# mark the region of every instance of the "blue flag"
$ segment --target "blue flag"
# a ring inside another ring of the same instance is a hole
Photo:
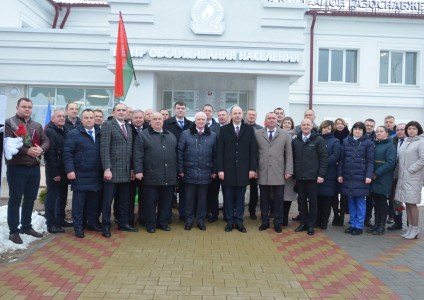
[[[45,130],[48,124],[51,120],[51,112],[50,97],[49,98],[47,110],[45,121],[45,125],[44,128]]]

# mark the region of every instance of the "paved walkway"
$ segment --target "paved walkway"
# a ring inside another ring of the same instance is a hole
[[[280,235],[271,230],[258,232],[259,221],[253,221],[245,217],[245,225],[248,232],[244,234],[234,230],[228,233],[224,232],[225,223],[221,220],[212,224],[207,224],[207,230],[203,232],[194,227],[191,231],[184,231],[183,224],[175,215],[171,232],[158,231],[154,234],[149,234],[143,229],[137,233],[112,231],[112,239],[102,238],[99,233],[86,232],[86,239],[75,239],[72,229],[56,237],[43,247],[22,261],[0,267],[0,299],[95,299],[100,298],[127,299],[320,299],[324,298],[347,299],[424,299],[424,244],[422,239],[408,241],[396,235],[373,236],[368,234],[354,237],[343,233],[343,228],[330,226],[325,232],[318,230],[314,236],[293,232],[297,222],[292,222]]]

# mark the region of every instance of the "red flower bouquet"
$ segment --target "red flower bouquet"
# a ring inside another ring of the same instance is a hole
[[[33,147],[33,145],[32,140],[27,131],[24,125],[22,124],[20,125],[19,125],[18,129],[15,133],[15,136],[20,137],[22,138],[23,142],[23,144],[27,147]]]

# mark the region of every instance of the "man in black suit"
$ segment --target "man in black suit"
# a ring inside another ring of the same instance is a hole
[[[221,181],[218,176],[213,178],[211,182],[208,187],[207,203],[208,215],[208,222],[212,223],[218,220],[219,210],[219,194],[221,183]],[[218,122],[214,125],[210,127],[211,131],[215,132],[218,138],[220,130],[223,126],[227,124],[228,114],[227,110],[221,108],[218,113]]]
[[[243,113],[241,107],[233,106],[230,113],[231,122],[221,128],[218,140],[217,163],[218,176],[222,181],[224,197],[225,197],[224,210],[225,216],[227,220],[227,225],[224,230],[228,232],[232,230],[234,225],[241,232],[246,232],[246,228],[243,226],[244,204],[246,187],[249,183],[249,179],[254,178],[256,174],[257,154],[257,144],[253,128],[245,124],[243,120]]]
[[[163,128],[173,133],[176,138],[177,142],[183,130],[189,129],[192,122],[185,117],[186,111],[186,104],[181,101],[177,101],[174,106],[174,117],[168,119],[168,120],[164,121]],[[178,178],[179,194],[179,204],[178,208],[180,217],[181,220],[185,220],[185,201],[184,188],[184,184],[181,178]]]
[[[101,139],[100,150],[102,165],[104,172],[103,197],[102,218],[103,234],[104,237],[111,237],[110,228],[111,206],[112,200],[116,193],[119,199],[119,206],[118,229],[126,231],[136,232],[138,229],[133,227],[128,224],[128,210],[131,161],[132,157],[133,143],[132,131],[125,121],[127,114],[127,109],[126,105],[122,103],[117,103],[113,109],[113,114],[114,118],[103,125],[101,129]]]
[[[207,118],[206,122],[206,126],[209,127],[213,126],[217,124],[218,124],[213,117],[214,111],[213,106],[210,104],[205,104],[203,108],[203,113],[205,113]]]
[[[137,179],[136,177],[132,175],[130,183],[129,200],[128,210],[129,224],[130,226],[134,226],[134,219],[135,199],[136,193],[138,188],[138,203],[139,207],[138,214],[138,220],[140,224],[144,224],[143,210],[142,191],[141,186],[142,188],[142,181]],[[144,126],[144,113],[141,109],[137,109],[132,112],[132,116],[130,128],[131,128],[133,137],[133,146],[136,139],[139,134],[149,126]],[[133,173],[134,166],[131,171]]]

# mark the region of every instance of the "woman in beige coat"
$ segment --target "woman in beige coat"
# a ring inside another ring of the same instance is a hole
[[[294,191],[295,183],[294,179],[295,178],[291,177],[290,178],[286,180],[284,192],[284,209],[283,222],[283,226],[288,226],[288,217],[290,209],[292,202],[297,200],[297,194],[295,190]],[[293,119],[290,117],[285,117],[282,121],[280,127],[281,128],[287,131],[290,135],[292,139],[296,137],[295,132]]]
[[[396,189],[395,200],[406,203],[406,209],[409,226],[407,232],[402,236],[407,239],[416,239],[419,233],[418,224],[419,211],[417,206],[421,201],[421,194],[424,178],[424,134],[421,125],[415,121],[410,121],[405,128],[405,132],[408,138],[400,149],[398,167],[399,167],[398,180]]]

